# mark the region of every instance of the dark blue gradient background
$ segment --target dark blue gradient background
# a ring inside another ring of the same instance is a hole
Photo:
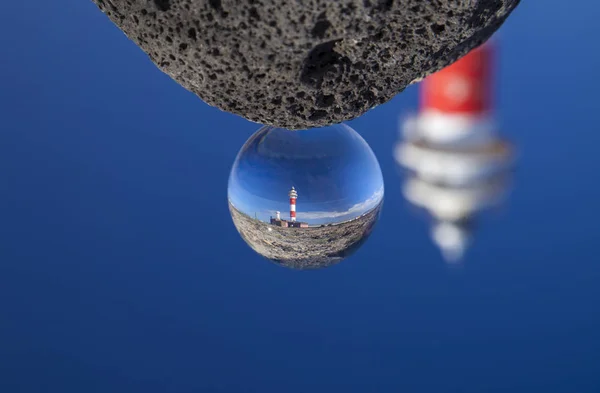
[[[483,217],[462,269],[448,269],[429,239],[427,222],[412,214],[401,194],[401,178],[392,156],[400,115],[416,107],[415,87],[351,123],[372,147],[382,166],[387,197],[380,223],[367,243],[349,260],[323,271],[299,272],[277,267],[254,254],[238,235],[230,219],[226,200],[229,169],[240,147],[259,126],[205,105],[155,68],[148,59],[87,0],[41,1],[6,1],[0,11],[0,339],[0,392],[205,392],[209,393],[402,392],[559,392],[596,393],[600,391],[600,263],[599,98],[598,3],[591,0],[570,3],[562,0],[524,1],[496,36],[499,47],[498,117],[504,134],[517,144],[520,155],[511,198],[505,207]]]

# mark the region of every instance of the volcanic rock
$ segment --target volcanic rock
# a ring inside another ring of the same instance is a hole
[[[411,83],[448,65],[488,39],[504,21],[521,0],[208,0],[93,0],[127,36],[145,51],[159,68],[209,104],[259,123],[294,129],[328,125],[352,119],[389,100]]]

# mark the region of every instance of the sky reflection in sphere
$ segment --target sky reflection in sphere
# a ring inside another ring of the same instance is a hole
[[[384,190],[382,174],[375,155],[362,137],[347,125],[339,124],[323,128],[295,131],[265,126],[252,135],[240,151],[232,168],[229,180],[228,196],[233,219],[236,227],[246,242],[258,253],[285,266],[302,269],[324,267],[339,261],[357,249],[368,236],[377,220],[383,199]],[[291,225],[289,193],[293,186],[297,192],[296,209],[296,225],[303,223],[301,228],[284,226]],[[277,217],[279,211],[281,220],[271,221]]]

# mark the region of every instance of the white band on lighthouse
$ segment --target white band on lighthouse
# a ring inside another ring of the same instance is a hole
[[[290,211],[296,211],[296,207],[295,204],[291,204],[293,205],[290,205]]]

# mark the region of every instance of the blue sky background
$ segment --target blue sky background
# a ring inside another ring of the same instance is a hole
[[[313,225],[344,221],[355,218],[374,208],[383,200],[384,188],[380,167],[371,149],[355,131],[344,125],[335,125],[328,128],[297,131],[293,132],[271,127],[262,129],[243,146],[233,166],[228,188],[228,196],[234,207],[265,222],[279,210],[283,219],[289,219],[289,191],[293,185],[298,192],[297,209],[297,219]]]
[[[598,133],[600,52],[596,50],[598,1],[524,1],[499,32],[498,116],[503,133],[517,144],[520,154],[513,192],[505,208],[482,216],[462,269],[448,269],[429,237],[429,223],[414,215],[401,194],[402,179],[392,157],[400,115],[417,107],[415,87],[350,123],[367,140],[380,161],[387,196],[381,218],[369,240],[351,258],[329,269],[302,273],[272,265],[249,249],[233,226],[227,208],[228,173],[239,149],[258,126],[208,106],[157,70],[88,0],[4,2],[0,15],[0,280],[0,392],[122,392],[293,393],[342,391],[349,393],[405,391],[467,393],[492,392],[598,393],[600,385],[600,259],[598,255],[600,200]]]

